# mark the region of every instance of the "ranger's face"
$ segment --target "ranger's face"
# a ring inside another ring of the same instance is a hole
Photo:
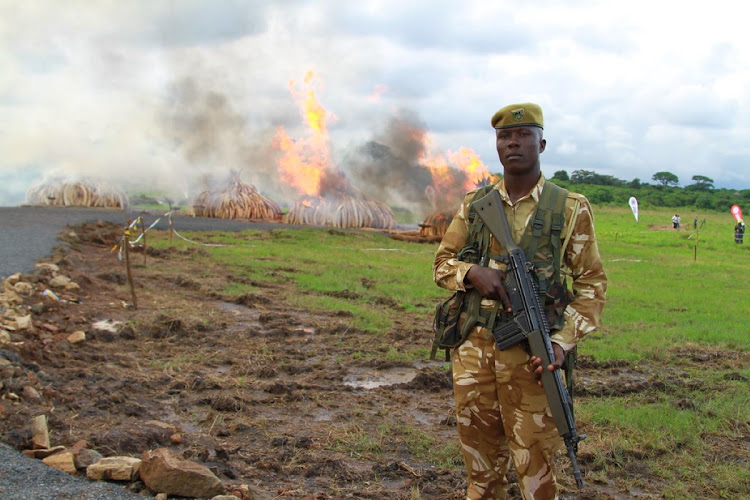
[[[499,158],[507,173],[516,174],[522,174],[539,166],[539,155],[545,150],[546,142],[542,137],[542,131],[539,127],[530,127],[515,127],[496,130],[496,146]]]

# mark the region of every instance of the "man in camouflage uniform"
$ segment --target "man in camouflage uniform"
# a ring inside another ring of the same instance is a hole
[[[478,325],[451,355],[458,432],[468,475],[467,499],[506,499],[506,474],[511,456],[517,471],[520,488],[525,499],[557,499],[557,491],[554,453],[563,446],[539,379],[543,368],[539,359],[529,355],[524,341],[502,351],[497,349],[491,331]],[[607,281],[597,246],[590,204],[584,196],[570,192],[565,203],[565,223],[561,234],[566,242],[562,252],[562,273],[572,279],[572,300],[565,308],[559,323],[563,327],[550,333],[556,360],[545,369],[560,369],[566,353],[575,347],[580,339],[597,328],[605,300]],[[493,116],[491,122],[496,132],[496,146],[504,171],[503,179],[493,187],[499,191],[514,240],[518,242],[532,219],[546,181],[541,172],[539,156],[544,150],[542,111],[538,105],[527,103],[504,107]],[[482,296],[482,309],[491,309],[499,299],[504,310],[510,311],[510,303],[503,285],[505,264],[491,258],[487,267],[458,260],[457,254],[466,245],[469,229],[468,212],[474,191],[465,198],[443,238],[434,262],[434,281],[447,290],[466,290],[474,287]],[[493,237],[489,254],[502,255],[503,251]]]

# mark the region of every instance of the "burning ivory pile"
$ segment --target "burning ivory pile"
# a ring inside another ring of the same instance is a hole
[[[70,182],[59,183],[45,182],[28,189],[26,196],[26,203],[33,205],[69,206],[89,207],[118,208],[124,209],[128,206],[129,200],[126,194],[111,187],[86,181]]]
[[[307,197],[295,202],[293,206],[287,215],[287,224],[303,224],[329,226],[340,228],[360,228],[365,227],[383,229],[396,228],[396,222],[392,212],[386,205],[378,201],[368,199],[362,196],[356,198],[348,195],[340,194],[334,196],[322,198]]]
[[[221,191],[205,191],[199,194],[194,203],[194,212],[196,216],[210,217],[230,219],[248,219],[281,220],[282,212],[278,204],[262,195],[258,191],[253,185],[245,183],[236,177],[232,182],[230,187]]]
[[[421,236],[438,236],[442,237],[445,233],[453,218],[454,212],[447,211],[449,212],[438,212],[428,215],[424,221],[420,224],[419,224]]]

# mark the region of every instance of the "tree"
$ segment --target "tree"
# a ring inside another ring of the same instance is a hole
[[[661,185],[666,186],[672,185],[676,186],[679,182],[678,177],[674,174],[670,172],[662,171],[663,172],[658,172],[653,175],[652,180],[659,182]]]
[[[555,172],[551,180],[569,181],[570,179],[569,175],[568,175],[567,171],[563,170],[560,170]]]
[[[691,178],[695,182],[694,186],[698,189],[702,190],[713,189],[713,185],[714,181],[708,177],[699,175],[695,175]]]
[[[610,175],[597,174],[597,172],[585,170],[574,170],[570,179],[573,184],[588,184],[610,186],[623,186],[628,184],[624,181],[616,178]]]

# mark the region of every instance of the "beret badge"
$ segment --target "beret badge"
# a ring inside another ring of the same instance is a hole
[[[515,121],[520,122],[523,118],[525,114],[525,110],[522,108],[518,109],[516,109],[511,111],[511,113]]]

